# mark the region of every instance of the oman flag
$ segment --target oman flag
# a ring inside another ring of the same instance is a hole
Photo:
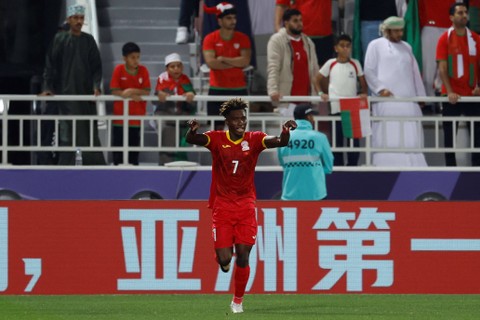
[[[342,126],[343,135],[348,138],[361,138],[371,134],[370,114],[368,102],[368,98],[344,98],[339,100],[340,106]]]

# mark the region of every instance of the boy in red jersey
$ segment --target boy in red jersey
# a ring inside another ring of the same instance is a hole
[[[185,98],[187,103],[191,104],[195,96],[195,92],[188,76],[183,73],[183,64],[180,55],[177,53],[173,53],[165,56],[165,65],[166,71],[160,74],[157,80],[155,91],[155,93],[158,97],[160,102],[162,103],[166,102],[167,97],[171,95],[183,95]],[[176,114],[182,114],[182,110],[187,107],[177,106]],[[177,108],[180,107],[180,110]]]
[[[233,251],[235,245],[236,262],[235,275],[235,293],[230,306],[233,313],[239,313],[243,312],[242,302],[250,271],[249,264],[249,255],[256,238],[257,224],[255,213],[255,205],[256,195],[254,183],[254,172],[259,154],[266,148],[273,148],[287,146],[290,135],[290,130],[294,130],[297,126],[294,120],[284,122],[280,136],[269,136],[263,132],[253,132],[245,131],[247,122],[246,113],[247,103],[240,99],[234,98],[223,103],[220,109],[220,115],[224,116],[228,131],[209,131],[198,135],[199,122],[195,119],[188,121],[190,128],[185,136],[188,143],[203,146],[209,149],[212,155],[212,180],[209,205],[212,210],[212,232],[217,259],[222,272],[229,272]]]
[[[141,95],[149,95],[151,90],[149,74],[147,69],[143,66],[139,64],[140,58],[140,49],[138,45],[129,41],[122,48],[122,53],[125,63],[117,65],[114,70],[110,84],[110,88],[113,95],[119,96],[132,99],[128,104],[129,115],[145,115],[146,111],[146,101],[142,101]],[[140,146],[140,130],[141,120],[130,120],[128,134],[129,146]],[[113,120],[113,146],[123,146],[123,120]],[[123,115],[123,101],[114,101],[113,115]],[[129,152],[128,158],[128,162],[134,165],[138,165],[139,152]],[[113,160],[115,165],[123,163],[122,152],[113,152]]]

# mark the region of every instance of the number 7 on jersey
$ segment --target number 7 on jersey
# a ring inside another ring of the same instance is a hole
[[[236,174],[239,162],[239,160],[232,160],[232,162],[234,165],[233,174]]]

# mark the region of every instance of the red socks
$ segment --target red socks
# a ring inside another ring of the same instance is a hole
[[[250,266],[244,267],[239,267],[237,264],[235,267],[235,292],[233,300],[233,302],[237,304],[241,304],[243,300],[243,298],[248,280],[249,278],[250,270]]]

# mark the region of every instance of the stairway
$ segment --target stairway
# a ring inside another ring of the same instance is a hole
[[[122,55],[122,46],[127,42],[134,42],[138,44],[141,50],[141,62],[149,71],[153,95],[158,75],[165,70],[164,59],[166,55],[175,52],[181,55],[184,66],[184,73],[190,76],[192,74],[189,61],[189,44],[177,45],[175,42],[176,32],[178,25],[179,10],[180,0],[96,0],[98,20],[100,31],[100,48],[103,65],[103,81],[106,94],[110,94],[109,85],[113,70],[116,65],[124,63]],[[144,137],[146,146],[157,146],[157,132],[144,121],[145,133]],[[158,152],[140,152],[140,163],[155,164],[159,163]],[[153,114],[153,106],[150,102],[147,106],[147,114]],[[107,104],[107,113],[111,113],[112,103]]]
[[[164,63],[165,56],[173,52],[179,53],[184,61],[184,72],[188,75],[190,74],[189,53],[189,45],[176,45],[175,39],[179,13],[179,0],[97,0],[98,19],[100,28],[100,48],[103,64],[104,87],[109,89],[109,84],[114,67],[118,64],[123,63],[121,48],[125,42],[136,42],[141,48],[141,63],[146,66],[150,74],[153,89],[159,74],[165,70]]]

